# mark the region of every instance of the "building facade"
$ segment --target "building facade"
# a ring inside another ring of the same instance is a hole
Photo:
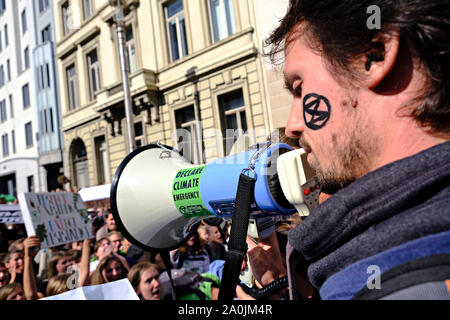
[[[37,119],[34,76],[32,62],[33,58],[32,51],[36,44],[35,33],[35,25],[32,0],[15,1],[11,0],[0,0],[0,112],[1,116],[0,131],[2,149],[0,155],[0,192],[16,196],[20,192],[44,191],[44,175],[39,164],[37,136],[38,121]]]
[[[36,105],[38,117],[38,150],[39,164],[44,173],[43,184],[44,191],[50,191],[62,187],[58,179],[63,173],[63,151],[62,134],[60,130],[60,121],[58,80],[56,70],[56,53],[53,10],[50,0],[33,0],[33,11],[36,24],[35,30],[36,46],[33,50],[33,64],[35,79],[35,87]]]
[[[236,139],[245,132],[249,133],[251,143],[264,141],[269,133],[274,129],[267,82],[267,65],[261,53],[264,30],[258,30],[265,22],[259,20],[258,6],[260,1],[220,0],[129,0],[123,1],[125,28],[124,37],[130,86],[135,142],[137,146],[158,142],[178,148],[193,163],[200,164],[227,155]],[[110,183],[117,168],[129,151],[127,147],[128,132],[124,106],[116,21],[116,8],[106,0],[63,0],[54,2],[57,61],[59,80],[63,138],[65,147],[64,156],[64,171],[75,186],[82,187]]]

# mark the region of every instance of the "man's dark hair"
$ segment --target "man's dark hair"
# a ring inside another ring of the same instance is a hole
[[[400,43],[411,45],[428,78],[428,83],[422,95],[418,98],[422,103],[412,111],[411,115],[422,127],[428,127],[433,131],[450,133],[449,78],[450,50],[449,41],[450,19],[450,5],[448,0],[320,0],[291,0],[287,13],[281,21],[279,27],[275,29],[266,41],[266,45],[270,48],[268,54],[273,62],[284,48],[286,37],[291,35],[292,28],[301,22],[305,22],[303,31],[310,42],[312,48],[321,52],[334,72],[349,75],[357,79],[351,62],[356,58],[363,56],[373,49],[374,41],[378,35],[398,33],[400,37]],[[367,22],[372,13],[367,13],[367,7],[376,5],[380,8],[381,29],[368,29]]]

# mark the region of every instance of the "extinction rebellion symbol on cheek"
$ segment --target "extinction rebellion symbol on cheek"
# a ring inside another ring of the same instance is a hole
[[[325,97],[315,93],[309,93],[304,97],[303,102],[303,114],[305,123],[307,127],[313,130],[317,130],[321,128],[326,124],[330,117],[331,107],[328,99]]]

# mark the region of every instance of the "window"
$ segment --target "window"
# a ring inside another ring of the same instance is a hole
[[[107,152],[105,137],[103,136],[95,138],[95,145],[97,165],[97,169],[98,183],[101,184],[110,183],[110,176],[109,172],[110,170]]]
[[[25,8],[22,12],[21,16],[22,28],[22,33],[25,33],[27,30],[27,25],[26,14],[26,10]]]
[[[41,13],[46,10],[49,6],[49,0],[39,0],[39,12]]]
[[[11,70],[10,61],[8,58],[6,63],[7,65],[7,80],[10,81],[11,81]]]
[[[145,138],[143,130],[143,126],[141,121],[134,123],[134,129],[135,137],[136,147],[140,147],[144,145],[145,143]]]
[[[43,29],[42,29],[41,33],[41,37],[42,43],[44,43],[48,41],[51,41],[51,34],[50,25],[48,25]]]
[[[93,13],[93,1],[91,0],[83,0],[83,11],[84,19],[86,19],[90,17]]]
[[[12,144],[12,153],[15,154],[16,152],[15,136],[15,130],[12,130],[11,134]]]
[[[236,32],[233,4],[233,0],[208,0],[212,30],[213,41],[216,42],[223,39]]]
[[[46,63],[42,65],[40,65],[37,69],[37,78],[38,76],[37,82],[38,88],[41,90],[45,89],[50,87],[50,78],[49,65],[50,64]]]
[[[72,24],[71,9],[69,3],[69,1],[66,1],[61,7],[62,12],[63,30],[64,35],[65,35],[69,34],[72,30]]]
[[[49,132],[54,132],[53,115],[53,110],[50,106],[50,108],[45,109],[40,112],[41,114],[41,126],[40,131],[44,134],[51,133]]]
[[[27,46],[24,50],[24,61],[25,69],[27,69],[31,66],[30,65],[29,48]]]
[[[13,96],[11,95],[9,95],[10,111],[10,117],[13,118],[14,116],[14,111],[13,100]]]
[[[5,84],[5,80],[4,67],[3,65],[0,65],[0,87],[1,87]]]
[[[50,128],[50,132],[52,132],[53,134],[54,130],[54,125],[53,120],[54,122],[53,115],[53,108],[49,108],[49,114],[50,120],[49,118]]]
[[[48,89],[51,85],[50,70],[50,68],[49,63],[46,63],[45,66],[45,73],[46,85]]]
[[[133,29],[131,25],[129,25],[126,29],[126,47],[127,53],[128,65],[130,73],[136,72],[137,68],[136,55],[135,42],[133,34]]]
[[[6,9],[6,0],[0,0],[0,14],[3,14]]]
[[[33,123],[29,122],[25,124],[25,131],[26,147],[28,148],[33,146],[33,139],[32,128],[32,124]]]
[[[49,133],[48,132],[47,112],[47,110],[45,109],[41,111],[41,132],[45,134]]]
[[[9,44],[8,33],[8,28],[7,24],[5,24],[4,29],[5,45],[6,48]]]
[[[0,29],[0,53],[3,49],[2,40],[1,31]]]
[[[196,120],[194,106],[189,106],[175,111],[175,118],[177,131],[178,145],[178,149],[183,156],[188,160],[195,164],[200,163],[201,157],[200,152],[200,148],[198,147],[199,139],[197,129],[197,118]]]
[[[29,84],[25,84],[22,88],[23,107],[24,109],[30,106],[30,99]]]
[[[34,192],[34,178],[32,174],[31,176],[27,176],[27,182],[28,192]]]
[[[76,76],[75,65],[70,65],[66,70],[67,82],[68,90],[69,106],[69,110],[71,110],[75,109],[78,105],[77,90],[77,81]]]
[[[246,131],[247,131],[247,125],[244,100],[242,90],[238,88],[238,90],[218,96],[218,99],[220,110],[223,134],[224,150],[226,155],[228,155],[233,145],[240,135]]]
[[[95,99],[95,93],[101,88],[100,79],[100,70],[97,52],[96,48],[95,50],[91,51],[87,56],[87,62],[88,70],[89,82],[90,96],[91,100]]]
[[[0,116],[1,122],[3,122],[7,120],[7,113],[6,100],[2,100],[1,102],[0,100]]]
[[[37,84],[37,88],[40,90],[44,89],[43,88],[43,78],[42,65],[36,68]]]
[[[3,156],[5,157],[9,155],[9,151],[8,138],[8,134],[4,134],[3,136],[2,134],[2,148]]]
[[[165,12],[166,18],[168,39],[170,52],[171,61],[175,61],[187,55],[188,54],[186,34],[185,19],[183,4],[183,0],[176,0],[165,6]]]

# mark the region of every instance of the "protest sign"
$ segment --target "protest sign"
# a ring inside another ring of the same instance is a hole
[[[24,223],[22,217],[21,210],[19,205],[0,204],[0,223],[7,224],[22,224]]]
[[[139,298],[135,292],[127,278],[120,280],[98,285],[88,286],[78,288],[61,294],[40,299],[41,300],[139,300]]]
[[[18,196],[24,222],[28,236],[33,235],[37,235],[41,241],[41,248],[43,249],[86,239],[93,238],[92,231],[92,224],[89,215],[79,194],[68,192],[48,192],[46,193],[23,193]]]

